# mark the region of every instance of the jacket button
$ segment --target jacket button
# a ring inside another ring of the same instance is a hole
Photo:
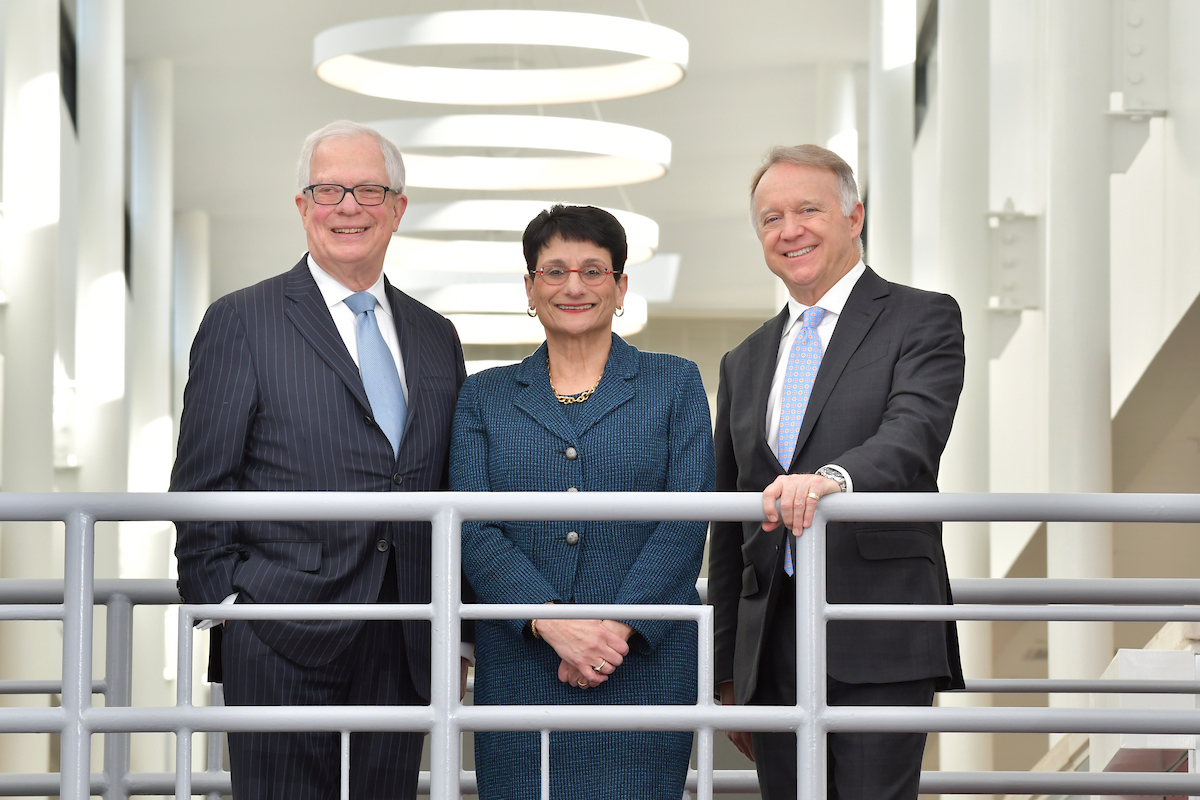
[[[577,492],[579,491],[577,487],[572,486],[567,489],[568,492]]]
[[[569,446],[565,451],[565,457],[569,460],[574,460],[578,457],[578,453],[575,447]]]
[[[365,423],[369,425],[374,424],[374,420],[372,416],[368,414],[364,414],[363,418]]]
[[[382,553],[388,551],[390,546],[389,541],[381,539],[377,541],[376,546],[377,550]]]
[[[570,531],[566,536],[566,543],[571,546],[577,545],[580,538],[579,534],[575,531]]]
[[[404,479],[402,474],[397,473],[392,476],[392,479],[395,485],[401,485]]]

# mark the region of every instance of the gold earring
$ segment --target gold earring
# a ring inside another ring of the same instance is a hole
[[[621,317],[624,315],[625,311],[623,307],[617,307],[614,312],[615,317]]]
[[[526,312],[528,316],[532,318],[537,316],[537,312],[536,307],[531,306],[528,307]]]

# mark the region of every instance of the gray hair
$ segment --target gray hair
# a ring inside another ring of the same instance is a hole
[[[318,146],[325,141],[336,138],[351,138],[368,137],[374,139],[380,147],[384,162],[390,188],[398,194],[403,194],[405,186],[405,170],[401,153],[394,143],[373,128],[347,120],[338,120],[327,125],[310,134],[305,141],[298,161],[297,172],[298,190],[302,192],[310,183],[312,159]]]
[[[786,163],[828,170],[833,173],[837,181],[837,192],[839,204],[843,215],[849,217],[859,202],[859,193],[853,170],[846,161],[833,151],[813,144],[805,144],[796,146],[775,146],[768,151],[761,165],[753,176],[750,186],[750,211],[752,224],[757,234],[759,227],[759,223],[756,217],[754,203],[754,194],[762,178],[771,167],[781,163]],[[862,245],[860,236],[857,240],[861,254]]]

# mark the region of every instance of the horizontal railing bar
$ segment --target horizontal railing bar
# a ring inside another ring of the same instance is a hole
[[[1085,795],[1184,796],[1200,794],[1200,775],[1183,773],[1102,772],[925,772],[921,773],[920,794],[1018,794],[1041,795]]]
[[[762,520],[761,497],[758,493],[619,493],[619,502],[614,502],[614,493],[595,492],[469,493],[214,492],[210,493],[81,493],[5,494],[0,497],[0,521],[59,521],[71,514],[86,513],[101,521],[244,521],[431,520],[441,509],[452,508],[464,519],[510,520],[514,521],[675,519],[680,520]],[[1019,521],[1200,522],[1200,496],[1189,494],[1016,494],[854,493],[823,497],[820,510],[829,521]]]
[[[0,695],[53,694],[62,694],[62,680],[6,680],[0,681]],[[104,694],[107,690],[107,684],[105,680],[92,680],[92,694]]]
[[[1200,681],[1166,680],[1092,680],[1058,679],[968,679],[964,691],[986,693],[1117,693],[1156,694],[1200,694]]]
[[[178,593],[176,581],[168,579],[96,579],[95,584],[95,602],[100,605],[106,604],[115,596],[125,597],[135,604],[155,604],[162,605],[180,603],[181,599]],[[63,579],[1,579],[0,584],[0,603],[34,603],[63,603]]]
[[[1090,579],[1004,578],[977,578],[973,579],[951,579],[951,588],[956,603],[970,604],[1090,603],[1179,605],[1200,604],[1200,579],[1124,578]]]
[[[832,731],[1102,733],[1200,734],[1200,715],[1193,710],[999,707],[956,708],[872,707],[829,707],[823,717],[825,728]],[[242,706],[238,707],[96,707],[83,712],[89,728],[94,732],[173,731],[182,728],[197,731],[341,731],[430,730],[435,716],[428,706],[406,707],[343,706],[337,707]],[[466,706],[453,714],[453,725],[463,731],[576,730],[691,730],[710,726],[722,730],[795,730],[805,713],[799,708],[786,706],[654,706],[651,714],[642,706]],[[9,717],[23,709],[0,709],[0,731],[9,731]]]
[[[983,794],[1134,795],[1183,796],[1200,794],[1200,775],[1184,773],[1102,772],[938,772],[923,771],[920,778],[920,794]],[[60,786],[58,773],[37,773],[33,774],[0,774],[0,796],[57,796]],[[172,795],[175,787],[175,773],[130,773],[123,784],[131,795]],[[760,791],[755,770],[713,770],[713,789],[720,793],[754,794]],[[227,795],[231,792],[229,773],[192,772],[191,778],[192,792],[197,795],[215,792]],[[102,773],[91,773],[90,792],[94,795],[103,795],[110,785]],[[460,776],[460,788],[463,794],[476,794],[475,773],[467,771]],[[418,780],[418,794],[427,796],[429,792],[429,771],[421,771]],[[698,775],[695,770],[689,770],[686,785],[687,791],[696,791]]]
[[[34,605],[0,605],[0,620],[7,621],[62,620],[64,613],[64,608],[63,604],[43,605]]]
[[[65,723],[66,718],[64,710],[60,707],[44,708],[12,707],[2,707],[0,711],[0,733],[60,733]]]
[[[977,620],[1094,621],[1200,621],[1200,607],[1056,605],[1042,606],[938,605],[828,605],[824,614],[827,620]]]
[[[461,615],[463,619],[489,620],[520,619],[535,617],[539,619],[589,619],[593,618],[610,619],[676,620],[701,621],[712,612],[711,607],[699,605],[643,606],[638,605],[600,604],[557,604],[553,605],[533,604],[471,604],[462,606]]]
[[[1200,715],[1194,710],[1014,707],[936,708],[904,707],[835,707],[827,708],[823,717],[826,730],[841,732],[990,732],[1017,733],[1097,733],[1200,734]]]

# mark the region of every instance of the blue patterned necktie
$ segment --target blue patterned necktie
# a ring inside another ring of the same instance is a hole
[[[779,460],[785,470],[789,468],[817,373],[819,369],[823,353],[817,329],[827,311],[818,307],[811,307],[802,314],[799,329],[790,350],[780,403],[780,416],[778,430],[778,446]],[[785,540],[784,571],[791,577],[794,573],[790,535]]]
[[[344,302],[356,315],[356,335],[360,372],[373,417],[392,445],[394,457],[398,456],[399,445],[404,428],[407,411],[396,363],[382,335],[375,314],[376,297],[369,292],[363,291],[348,296]]]

